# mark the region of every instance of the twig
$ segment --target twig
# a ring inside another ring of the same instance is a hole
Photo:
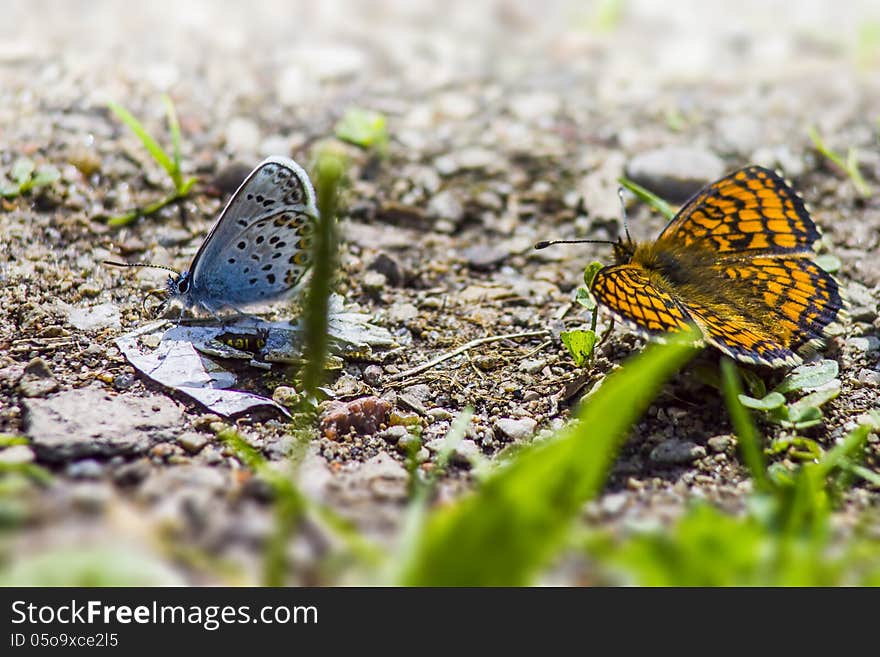
[[[475,347],[494,342],[503,340],[519,338],[544,336],[548,334],[547,330],[524,332],[494,336],[490,336],[473,340],[428,362],[406,371],[394,375],[388,378],[388,381],[395,381],[419,374],[441,363],[465,352]]]

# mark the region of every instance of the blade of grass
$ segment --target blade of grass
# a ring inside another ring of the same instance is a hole
[[[415,558],[427,517],[428,504],[432,495],[438,474],[445,468],[454,450],[464,437],[468,426],[473,416],[473,409],[468,406],[454,420],[435,459],[435,469],[429,475],[428,479],[416,486],[406,510],[396,553],[396,558],[388,562],[390,574],[386,573],[385,582],[400,582],[404,574],[403,569]]]
[[[344,170],[344,162],[342,156],[326,147],[318,155],[316,167],[316,178],[318,217],[312,257],[312,274],[304,311],[304,333],[305,353],[309,355],[303,374],[303,385],[308,395],[314,397],[322,381],[328,347],[328,337],[327,333],[329,302],[333,277],[336,270],[337,252],[336,219],[338,190]]]
[[[174,183],[176,189],[180,194],[183,184],[181,166],[181,137],[180,128],[174,105],[171,99],[167,94],[163,94],[163,102],[165,105],[168,123],[172,141],[173,152],[173,168],[169,173]]]
[[[668,203],[650,191],[625,177],[621,177],[617,179],[621,185],[633,193],[640,199],[658,211],[670,220],[675,216],[675,212]]]
[[[584,502],[597,493],[604,481],[607,471],[629,428],[654,398],[663,382],[694,354],[695,334],[685,334],[674,339],[667,345],[653,344],[607,378],[577,413],[578,422],[570,424],[550,440],[529,446],[516,456],[509,465],[489,475],[480,490],[432,514],[428,520],[411,562],[405,565],[401,581],[408,585],[514,585],[527,583],[564,543],[567,532]]]
[[[125,125],[129,127],[141,141],[144,146],[151,155],[165,170],[172,179],[174,179],[174,162],[141,123],[130,113],[122,106],[112,101],[108,101],[108,106]]]
[[[862,175],[858,166],[857,153],[856,149],[850,149],[846,159],[829,147],[827,145],[814,126],[808,126],[808,134],[817,151],[832,162],[845,173],[846,173],[853,183],[860,195],[867,197],[871,196],[872,192],[871,188]]]
[[[740,401],[740,395],[744,395],[735,363],[727,357],[721,360],[721,380],[722,390],[735,432],[738,438],[741,452],[744,460],[755,482],[756,489],[769,490],[771,485],[767,476],[765,464],[758,434],[749,414]]]

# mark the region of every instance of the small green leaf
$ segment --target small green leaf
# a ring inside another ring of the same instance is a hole
[[[810,407],[814,407],[818,408],[839,395],[841,387],[839,380],[832,380],[829,384],[816,391],[811,393],[789,405],[789,412],[790,416],[799,416],[802,410]]]
[[[11,198],[17,196],[21,193],[21,185],[0,181],[0,195],[7,198]]]
[[[619,177],[618,182],[624,187],[635,194],[638,198],[647,203],[666,217],[671,220],[675,215],[674,211],[668,203],[650,191],[625,177]]]
[[[16,160],[11,169],[11,175],[14,181],[18,183],[21,186],[27,183],[30,179],[35,167],[34,163],[30,158],[22,157]]]
[[[786,453],[791,457],[803,460],[819,460],[823,455],[823,451],[816,441],[811,439],[799,436],[787,436],[776,439],[772,442],[768,452],[772,454],[781,454]]]
[[[50,185],[61,178],[61,172],[55,167],[51,165],[42,165],[37,170],[35,175],[32,179],[30,184],[31,188],[41,187]]]
[[[778,392],[784,393],[799,390],[804,390],[808,391],[822,386],[837,377],[839,369],[837,361],[825,359],[813,364],[799,366],[786,376],[775,389]]]
[[[586,288],[579,287],[576,292],[575,301],[588,310],[594,310],[597,306],[596,302],[590,293]]]
[[[823,254],[816,257],[814,261],[819,267],[829,273],[833,273],[838,271],[842,265],[840,259],[836,256],[832,254]]]
[[[758,410],[771,410],[782,406],[786,401],[784,396],[777,392],[771,392],[762,398],[758,399],[742,394],[738,394],[738,399],[742,405],[748,408]]]
[[[568,350],[572,357],[576,366],[581,367],[592,354],[597,340],[597,336],[595,332],[591,330],[574,330],[576,331],[562,332],[560,335],[562,341]]]
[[[597,261],[594,261],[585,269],[583,279],[588,291],[591,287],[594,279],[596,275],[604,266],[603,264]]]
[[[350,108],[335,127],[335,133],[338,138],[364,148],[375,147],[383,151],[387,145],[388,139],[385,116],[378,112],[360,108]]]
[[[823,418],[823,414],[820,408],[809,406],[800,406],[798,407],[788,406],[788,423],[783,423],[783,427],[787,425],[796,429],[805,429],[820,424]]]

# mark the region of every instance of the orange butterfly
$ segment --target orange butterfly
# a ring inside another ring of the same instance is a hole
[[[740,361],[773,367],[792,366],[802,363],[801,353],[821,345],[828,326],[839,316],[843,303],[836,280],[811,260],[819,233],[803,203],[781,177],[764,167],[748,166],[706,186],[686,202],[653,243],[619,239],[614,245],[616,264],[600,269],[590,287],[595,299],[620,317],[653,335],[684,329],[694,323],[707,343]]]

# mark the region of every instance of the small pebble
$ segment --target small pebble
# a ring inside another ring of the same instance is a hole
[[[65,474],[69,477],[75,479],[97,479],[101,478],[104,472],[104,466],[99,462],[94,459],[84,459],[67,464],[65,470]]]
[[[496,420],[494,424],[495,434],[500,434],[512,441],[521,441],[529,439],[533,434],[538,423],[532,418],[525,417],[520,419],[503,418]]]
[[[278,403],[289,408],[297,405],[301,400],[301,396],[293,387],[285,386],[278,386],[273,392],[273,400]]]
[[[656,446],[650,453],[650,459],[658,463],[667,464],[685,464],[706,456],[706,448],[689,441],[683,441],[675,439],[671,439],[663,442]]]
[[[13,445],[4,449],[0,450],[0,463],[12,465],[17,464],[29,463],[34,461],[35,455],[33,451],[29,446],[21,444],[22,445]]]
[[[729,435],[721,435],[719,436],[712,436],[707,441],[708,446],[713,452],[720,453],[725,452],[734,445],[734,440]]]
[[[197,453],[208,443],[209,438],[206,434],[197,432],[185,432],[178,437],[178,442],[188,453],[193,454]]]

